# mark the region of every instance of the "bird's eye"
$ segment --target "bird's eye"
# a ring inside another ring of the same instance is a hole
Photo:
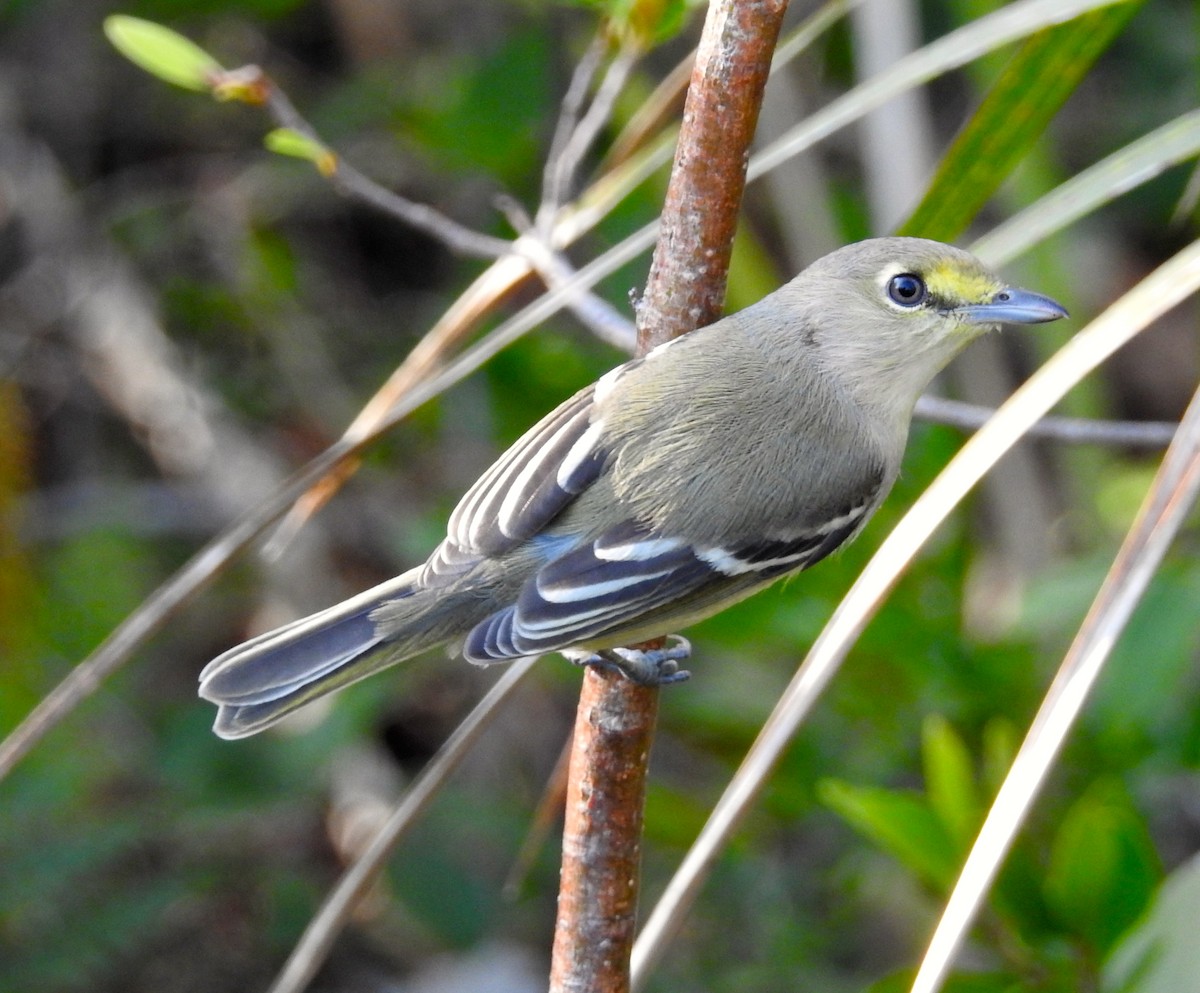
[[[910,273],[895,275],[889,282],[887,288],[888,296],[894,303],[907,308],[915,307],[924,302],[927,296],[927,289],[923,280],[917,275]]]

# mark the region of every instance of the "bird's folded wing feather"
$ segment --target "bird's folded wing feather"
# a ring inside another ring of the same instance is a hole
[[[776,539],[763,539],[736,547],[697,548],[679,539],[655,535],[630,521],[547,564],[526,583],[515,605],[494,614],[471,631],[462,647],[465,658],[476,663],[488,663],[590,643],[658,616],[667,624],[705,606],[748,592],[782,575],[809,566],[833,550],[857,530],[870,504],[865,504],[820,528]]]
[[[509,550],[537,534],[600,475],[606,455],[600,443],[600,422],[593,423],[595,387],[589,386],[558,407],[516,442],[466,493],[448,521],[448,540],[462,552],[480,556],[495,556]]]

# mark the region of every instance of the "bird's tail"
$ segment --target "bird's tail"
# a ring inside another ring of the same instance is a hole
[[[414,570],[328,609],[270,631],[236,647],[210,662],[200,674],[200,696],[219,705],[213,731],[223,738],[234,739],[255,734],[306,703],[443,642],[450,637],[420,622],[430,612],[431,593],[420,588]],[[388,625],[388,634],[382,634],[372,615],[384,603],[395,604],[413,598],[412,624]]]

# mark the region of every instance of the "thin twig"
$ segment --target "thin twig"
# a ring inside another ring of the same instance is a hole
[[[576,131],[587,95],[608,47],[606,32],[602,24],[573,71],[571,81],[563,98],[543,170],[542,193],[543,206],[554,213],[565,200],[564,187],[561,178],[563,167],[561,161],[565,149],[572,136]]]
[[[549,178],[543,193],[543,201],[537,213],[539,227],[548,231],[559,207],[567,200],[580,163],[610,118],[616,101],[636,63],[640,51],[632,45],[627,45],[617,51],[604,76],[591,103],[555,159],[548,165],[547,174]]]
[[[555,250],[518,202],[507,196],[496,197],[496,206],[508,218],[509,222],[520,235],[513,245],[513,252],[527,260],[548,288],[562,287],[573,278],[576,271],[564,253]],[[636,344],[636,330],[633,322],[625,317],[613,306],[587,288],[582,288],[566,302],[566,308],[599,339],[632,354]]]
[[[1026,438],[1056,441],[1072,444],[1090,444],[1143,449],[1161,449],[1170,444],[1179,425],[1173,422],[1142,422],[1047,416],[1032,426],[1026,434]],[[920,397],[914,412],[916,417],[969,431],[980,429],[994,414],[995,408],[929,395]]]
[[[551,831],[561,819],[567,793],[567,782],[573,733],[571,737],[566,738],[555,765],[548,778],[540,800],[531,817],[523,840],[515,856],[501,891],[502,897],[508,901],[514,901],[518,898],[539,854],[548,842]]]
[[[506,240],[476,232],[427,205],[409,200],[377,184],[338,156],[330,180],[344,193],[365,202],[431,236],[458,254],[487,258],[498,258],[509,252],[510,246]],[[302,134],[321,147],[325,147],[312,125],[301,115],[285,92],[258,67],[248,66],[232,72],[244,74],[256,69],[260,76],[255,81],[265,95],[265,108],[276,124]]]
[[[470,713],[455,729],[397,804],[378,833],[346,869],[305,930],[270,989],[270,993],[299,993],[312,980],[361,899],[372,887],[389,858],[500,710],[501,706],[529,673],[538,659],[532,657],[515,660]]]
[[[627,352],[633,352],[636,341],[636,329],[633,323],[610,303],[592,292],[578,292],[567,301],[566,307],[595,337]],[[564,254],[554,251],[533,231],[514,243],[514,250],[529,260],[548,288],[555,289],[567,285],[576,272]]]
[[[430,206],[411,201],[379,185],[345,162],[339,161],[338,167],[332,178],[334,185],[342,191],[384,212],[437,239],[459,255],[487,258],[500,258],[512,249],[507,240],[477,232],[448,218]]]
[[[517,223],[510,206],[506,213],[525,237],[522,245],[479,233],[457,223],[429,206],[408,200],[375,182],[338,156],[331,180],[340,192],[434,237],[460,254],[491,258],[520,253],[530,259],[549,286],[561,285],[571,267],[552,247],[552,225],[549,220],[532,228],[542,233],[541,245],[536,244],[528,227]],[[579,162],[610,116],[614,104],[636,60],[636,51],[630,46],[618,52],[582,120],[576,118],[605,47],[603,35],[599,35],[577,68],[564,101],[547,169],[547,187],[537,216],[551,218],[563,202]],[[566,306],[601,339],[627,349],[632,345],[631,325],[606,302],[590,293],[577,293]],[[266,94],[266,106],[277,124],[299,132],[324,148],[325,144],[314,128],[298,111],[287,95],[264,73],[257,82]]]

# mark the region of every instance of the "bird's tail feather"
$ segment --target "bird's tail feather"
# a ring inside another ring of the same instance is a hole
[[[200,674],[200,696],[219,705],[214,730],[220,737],[234,739],[254,734],[311,700],[363,678],[387,666],[417,654],[441,641],[419,623],[382,635],[371,614],[384,603],[412,597],[420,602],[427,598],[415,582],[416,570],[368,590],[345,602],[256,637],[211,661]],[[416,602],[413,613],[416,618],[427,612]]]

